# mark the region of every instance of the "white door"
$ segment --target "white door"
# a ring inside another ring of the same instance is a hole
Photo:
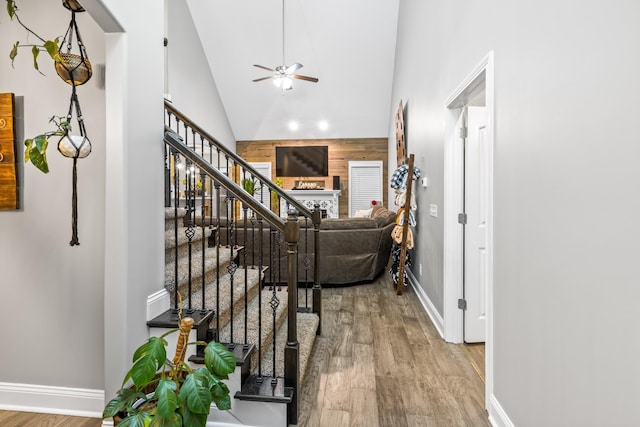
[[[484,342],[486,338],[487,276],[488,270],[487,259],[488,187],[489,179],[487,135],[487,116],[485,107],[471,107],[467,108],[467,137],[465,143],[465,155],[464,202],[467,219],[464,234],[464,295],[467,306],[464,315],[464,341],[469,343],[478,342]]]

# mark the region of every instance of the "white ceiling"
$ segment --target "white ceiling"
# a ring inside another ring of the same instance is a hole
[[[251,80],[270,74],[252,65],[259,64],[272,68],[282,64],[282,0],[188,0],[188,4],[233,131],[237,140],[387,137],[389,130],[398,9],[399,0],[285,0],[285,66],[297,62],[305,65],[297,73],[319,78],[318,84],[295,79],[293,90],[283,92],[275,87],[271,80],[255,83]],[[298,123],[299,129],[293,132],[288,126],[292,120]],[[328,125],[327,131],[320,130],[318,124],[324,120]]]

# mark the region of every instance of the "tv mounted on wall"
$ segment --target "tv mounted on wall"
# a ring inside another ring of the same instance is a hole
[[[282,146],[276,148],[276,176],[283,177],[324,177],[328,176],[328,146]]]

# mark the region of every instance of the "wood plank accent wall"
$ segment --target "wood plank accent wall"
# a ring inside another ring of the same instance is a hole
[[[248,162],[271,162],[273,175],[270,179],[275,180],[275,146],[328,146],[329,166],[329,177],[310,177],[309,180],[324,180],[326,189],[333,189],[333,176],[339,176],[342,193],[339,200],[340,207],[339,212],[340,219],[348,217],[349,190],[348,171],[348,161],[377,160],[383,161],[383,180],[388,176],[388,138],[355,138],[351,139],[287,140],[236,141],[236,153]],[[285,189],[291,189],[300,177],[290,178],[281,177]],[[385,205],[389,207],[387,189],[387,185],[383,183],[384,191],[383,195]]]
[[[16,171],[15,135],[14,122],[14,113],[15,105],[13,93],[2,93],[0,96],[0,210],[14,210],[18,208],[18,191]]]

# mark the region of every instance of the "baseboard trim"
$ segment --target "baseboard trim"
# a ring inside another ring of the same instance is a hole
[[[493,427],[514,427],[514,425],[494,395],[492,394],[489,400],[490,402],[488,410],[489,414],[489,420]]]
[[[161,289],[147,297],[147,321],[151,320],[155,318],[169,309],[171,305],[169,292],[165,289]]]
[[[407,269],[409,280],[414,290],[426,312],[430,318],[436,329],[442,338],[444,339],[444,324],[443,317],[439,314],[437,310],[411,270]]]
[[[5,410],[54,414],[98,418],[102,418],[105,395],[103,390],[84,389],[24,384],[0,382],[0,410]]]

